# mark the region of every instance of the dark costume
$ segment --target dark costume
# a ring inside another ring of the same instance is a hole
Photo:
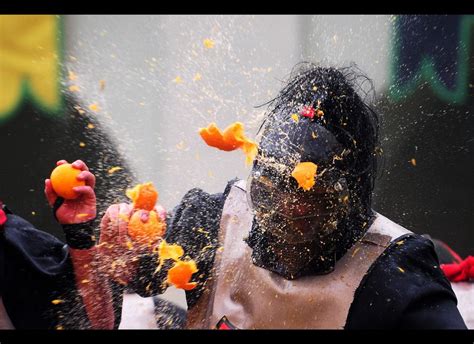
[[[393,240],[372,265],[356,289],[344,325],[345,329],[368,329],[419,328],[448,329],[466,329],[465,325],[456,306],[456,298],[449,283],[440,269],[438,261],[432,242],[425,238],[412,233]],[[219,248],[219,231],[223,206],[234,182],[229,183],[224,193],[211,195],[199,189],[192,189],[184,197],[180,205],[176,207],[170,220],[166,238],[167,242],[181,244],[190,257],[195,257],[199,270],[194,280],[199,282],[198,288],[186,292],[188,307],[188,316],[199,303],[206,290],[218,276],[214,274],[214,259]],[[140,295],[146,297],[163,290],[162,280],[149,278],[156,268],[156,257],[142,257],[141,267],[134,287]],[[255,287],[251,297],[258,298],[259,290]],[[284,328],[285,324],[274,323],[272,328]],[[269,315],[273,312],[270,304],[265,310]],[[208,323],[209,327],[215,327],[217,323]],[[231,323],[233,319],[222,314]]]

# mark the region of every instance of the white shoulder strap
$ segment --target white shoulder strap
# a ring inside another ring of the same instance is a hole
[[[381,214],[376,213],[376,217],[373,223],[366,233],[378,234],[387,236],[391,237],[391,242],[395,241],[398,238],[404,235],[408,234],[412,234],[412,232],[397,224]]]

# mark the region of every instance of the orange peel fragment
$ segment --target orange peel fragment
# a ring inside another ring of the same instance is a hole
[[[193,289],[197,286],[197,282],[190,282],[192,275],[198,271],[196,264],[194,260],[181,260],[181,258],[184,254],[184,250],[179,244],[169,244],[164,240],[162,240],[158,247],[159,264],[155,272],[159,271],[163,265],[164,261],[170,259],[174,261],[174,265],[168,270],[166,282],[173,285],[177,288],[187,290]]]
[[[193,260],[188,261],[180,261],[176,262],[172,268],[168,272],[167,278],[167,282],[173,285],[177,288],[187,290],[192,290],[197,286],[197,282],[190,282],[192,275],[198,271],[196,264]]]
[[[209,124],[206,128],[199,128],[199,134],[206,143],[208,145],[224,151],[231,151],[241,148],[246,156],[246,165],[250,164],[254,159],[257,154],[258,148],[256,143],[245,136],[243,123],[239,122],[235,122],[229,125],[223,132],[217,127],[215,122]]]
[[[161,260],[170,259],[177,261],[184,255],[184,251],[182,247],[180,245],[176,244],[169,244],[164,240],[159,243],[158,250],[159,256]]]
[[[300,162],[295,167],[291,174],[293,178],[295,178],[298,183],[298,186],[302,188],[306,191],[310,190],[314,186],[315,182],[315,178],[317,170],[317,165],[311,162]]]

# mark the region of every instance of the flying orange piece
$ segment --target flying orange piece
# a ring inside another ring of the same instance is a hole
[[[167,275],[167,282],[180,289],[189,290],[193,289],[197,286],[197,282],[190,282],[192,275],[198,271],[196,264],[194,260],[188,260],[184,261],[180,259],[184,254],[184,250],[179,244],[169,244],[164,240],[162,240],[158,247],[159,264],[155,272],[159,271],[165,260],[171,259],[175,262],[172,268],[169,269]]]
[[[167,282],[174,285],[177,288],[187,290],[192,290],[197,286],[197,282],[190,282],[192,275],[198,271],[196,264],[193,260],[188,261],[177,261],[171,269],[169,269],[167,277]]]
[[[176,244],[169,244],[164,240],[163,239],[159,245],[158,250],[160,260],[171,259],[177,261],[184,255],[184,251],[182,247],[180,245]]]
[[[315,182],[315,178],[317,170],[317,165],[311,162],[299,162],[294,169],[291,174],[293,178],[295,178],[298,183],[298,186],[302,188],[306,191],[310,190],[314,186]]]
[[[258,150],[257,145],[255,142],[247,138],[244,133],[244,125],[240,122],[235,122],[229,125],[223,132],[217,127],[216,123],[212,122],[208,127],[199,129],[199,134],[206,143],[208,145],[224,151],[231,151],[241,148],[246,156],[246,164],[250,164],[256,156]]]

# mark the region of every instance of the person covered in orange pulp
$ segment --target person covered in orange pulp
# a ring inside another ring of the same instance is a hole
[[[294,72],[287,84],[270,104],[261,132],[257,155],[247,181],[235,179],[229,182],[223,193],[211,194],[196,188],[186,193],[181,202],[167,217],[166,243],[179,245],[196,261],[198,272],[191,276],[197,287],[186,291],[188,309],[186,328],[259,328],[390,329],[407,328],[466,329],[465,324],[456,306],[456,297],[441,270],[431,241],[400,226],[372,209],[372,195],[377,168],[377,154],[379,130],[377,113],[357,94],[358,84],[368,79],[347,68],[326,68],[303,62]],[[159,252],[142,255],[134,269],[128,271],[129,286],[144,297],[162,293],[167,287],[164,270],[170,269],[170,265],[158,265]],[[107,235],[120,238],[125,236],[119,219],[130,212],[125,204],[112,205],[105,218]]]

